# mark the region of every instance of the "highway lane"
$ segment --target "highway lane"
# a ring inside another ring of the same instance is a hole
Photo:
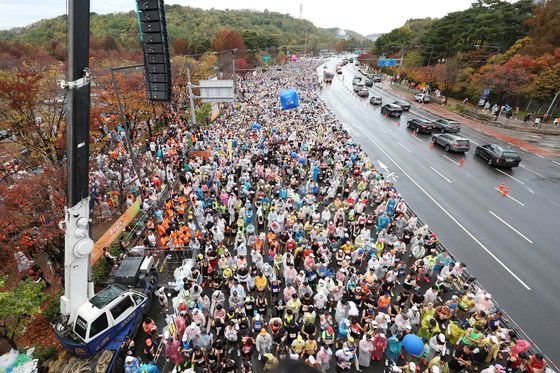
[[[459,167],[456,163],[462,156],[446,154],[442,149],[429,149],[429,135],[413,137],[404,124],[397,128],[396,120],[384,118],[368,104],[356,97],[347,89],[353,75],[347,73],[344,82],[336,78],[331,87],[324,90],[324,98],[340,120],[348,126],[358,142],[362,144],[373,160],[379,161],[398,177],[397,184],[399,190],[417,213],[431,226],[450,250],[461,260],[467,262],[470,270],[493,294],[495,298],[550,357],[558,361],[557,353],[550,344],[560,332],[558,318],[560,303],[554,296],[560,292],[560,288],[554,279],[559,256],[555,249],[559,246],[555,230],[558,219],[558,197],[560,170],[545,166],[541,158],[530,159],[528,167],[539,175],[522,168],[515,169],[516,181],[491,168],[474,156],[473,151],[465,157],[465,166]],[[494,188],[505,179],[511,186],[510,193],[514,199],[501,196]],[[486,135],[473,131],[478,143],[491,141]],[[473,138],[468,129],[462,131],[467,138]]]

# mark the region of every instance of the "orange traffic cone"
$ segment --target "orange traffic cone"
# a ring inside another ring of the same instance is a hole
[[[396,123],[397,127],[400,127],[400,121],[399,119]]]
[[[504,184],[506,183],[502,182],[498,187],[498,189],[501,193],[504,189]]]
[[[502,196],[506,197],[507,195],[508,197],[510,187],[505,187],[503,191],[502,192]]]
[[[386,112],[384,115],[385,118],[388,118],[388,114]]]
[[[417,131],[413,130],[411,135],[414,137],[416,137],[416,132]]]
[[[432,142],[429,143],[429,148],[432,149],[434,148],[434,143]]]
[[[460,168],[461,167],[464,165],[464,158],[462,159],[460,159],[458,163]]]

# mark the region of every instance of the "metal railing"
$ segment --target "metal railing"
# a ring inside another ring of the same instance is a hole
[[[492,302],[495,310],[499,310],[506,318],[501,320],[507,329],[514,331],[519,339],[527,340],[531,345],[529,352],[535,353],[536,352],[542,352],[541,348],[535,343],[500,305],[496,300],[492,298]],[[460,280],[463,284],[468,282],[473,286],[474,290],[485,289],[476,278],[469,273],[467,269],[464,269]],[[464,263],[456,258],[444,245],[439,239],[436,248],[437,252],[447,252],[453,263]],[[417,213],[416,214],[409,204],[405,202],[407,209],[405,216],[407,220],[413,215],[417,218],[418,225],[416,226],[421,227],[425,225]],[[560,372],[559,368],[556,365],[551,359],[545,356],[545,359],[549,368],[557,372]],[[430,229],[429,233],[433,233]]]

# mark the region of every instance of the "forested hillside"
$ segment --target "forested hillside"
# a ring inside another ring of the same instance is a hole
[[[308,34],[308,50],[332,47],[336,40],[335,34],[324,29],[317,28],[310,21],[294,18],[288,15],[269,11],[260,12],[248,10],[221,10],[215,9],[207,10],[177,5],[166,6],[166,13],[170,43],[182,38],[188,42],[188,52],[196,54],[211,50],[212,37],[222,28],[228,28],[238,31],[245,40],[245,45],[250,49],[278,48],[287,46],[295,50],[303,50],[306,30]],[[104,14],[92,14],[91,21],[92,37],[104,48],[139,48],[138,27],[135,12]],[[28,43],[47,48],[52,48],[54,44],[64,44],[66,39],[66,16],[40,21],[27,27],[0,32],[0,40]]]
[[[543,1],[536,4],[529,0],[510,2],[498,0],[478,0],[467,10],[451,13],[439,19],[420,19],[410,20],[404,25],[378,38],[373,53],[390,55],[397,58],[404,55],[401,77],[420,84],[425,83],[438,88],[447,96],[478,101],[483,88],[491,88],[491,102],[507,103],[538,111],[546,108],[560,88],[560,0]]]

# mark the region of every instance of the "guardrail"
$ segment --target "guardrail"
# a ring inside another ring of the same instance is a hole
[[[492,298],[492,301],[496,310],[500,310],[505,317],[502,321],[506,328],[514,331],[517,335],[519,339],[527,340],[531,345],[529,352],[535,353],[536,352],[543,352],[540,348],[522,329],[496,300]],[[464,283],[469,283],[473,286],[475,290],[481,289],[485,290],[481,283],[465,269],[460,280]],[[417,218],[418,224],[416,225],[420,227],[425,225],[417,213],[416,214],[409,204],[405,202],[407,209],[405,216],[407,220],[413,215]],[[459,262],[464,263],[456,258],[444,245],[440,240],[435,249],[439,252],[447,252],[450,257],[453,261],[455,263]],[[545,359],[550,370],[553,371],[559,372],[560,370],[552,360],[545,355]],[[434,233],[430,230],[431,233]]]

